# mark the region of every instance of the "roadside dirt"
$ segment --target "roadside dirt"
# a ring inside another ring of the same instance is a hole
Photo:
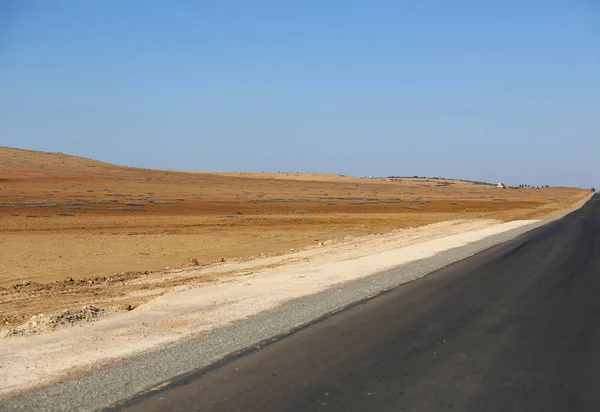
[[[79,308],[47,315],[35,316],[24,325],[7,331],[7,338],[3,339],[0,355],[0,397],[69,377],[79,376],[83,371],[118,362],[128,356],[198,334],[277,306],[289,300],[312,294],[337,285],[342,285],[401,264],[433,256],[447,249],[459,246],[530,223],[526,221],[501,223],[491,220],[446,221],[422,227],[395,231],[385,234],[375,234],[312,246],[308,249],[285,255],[259,258],[243,262],[226,262],[207,267],[170,270],[144,277],[131,278],[131,284],[148,287],[151,291],[164,290],[159,285],[168,285],[168,293],[140,305],[133,310],[126,309],[100,318],[105,312],[96,306]]]
[[[299,250],[317,247],[333,239],[340,241],[451,220],[493,219],[500,221],[541,218],[567,209],[588,196],[588,191],[570,188],[524,189],[499,189],[493,186],[446,179],[403,178],[399,179],[367,179],[334,175],[283,173],[213,173],[152,170],[129,168],[62,154],[0,148],[0,325],[9,328],[26,323],[31,316],[91,305],[104,309],[133,307],[187,282],[208,282],[238,275],[237,271],[216,270],[231,263],[287,254]],[[216,269],[200,276],[187,276],[183,267]]]

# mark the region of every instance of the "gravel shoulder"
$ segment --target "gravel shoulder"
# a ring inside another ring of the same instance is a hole
[[[308,251],[297,253],[289,264],[257,269],[230,281],[201,287],[187,286],[148,303],[133,311],[116,315],[90,324],[36,336],[3,339],[3,352],[0,356],[0,387],[6,398],[0,401],[0,410],[91,410],[109,405],[185,373],[207,367],[225,357],[266,344],[270,341],[321,318],[388,289],[417,278],[545,224],[548,220],[499,223],[492,221],[447,222],[404,232],[404,237],[397,233],[385,235],[384,239],[354,240],[311,257]],[[36,387],[42,384],[46,385],[18,395],[14,392]]]

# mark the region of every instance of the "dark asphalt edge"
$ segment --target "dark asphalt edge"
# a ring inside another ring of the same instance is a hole
[[[0,411],[44,410],[49,411],[93,410],[103,409],[114,410],[121,408],[172,384],[178,384],[191,377],[209,371],[316,323],[334,314],[365,302],[404,284],[474,255],[482,252],[546,225],[574,212],[578,208],[549,219],[537,222],[442,252],[430,257],[403,265],[359,279],[349,284],[334,286],[319,293],[298,298],[271,309],[191,338],[126,358],[114,365],[93,370],[87,375],[42,387],[5,399],[0,400]]]
[[[390,287],[359,301],[354,302],[340,309],[329,312],[320,317],[306,323],[300,325],[280,334],[263,340],[251,346],[242,349],[236,352],[231,353],[211,364],[175,377],[154,387],[102,409],[104,411],[115,411],[123,409],[140,402],[147,398],[174,387],[184,385],[202,375],[217,369],[225,365],[249,354],[260,350],[281,340],[337,314],[363,304],[369,301],[392,291],[406,283],[412,280]]]

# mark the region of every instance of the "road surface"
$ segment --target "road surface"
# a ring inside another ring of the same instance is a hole
[[[474,411],[600,411],[600,198],[596,195],[584,207],[564,218],[334,315],[267,346],[208,370],[200,371],[167,384],[161,389],[137,396],[116,408],[131,411]]]

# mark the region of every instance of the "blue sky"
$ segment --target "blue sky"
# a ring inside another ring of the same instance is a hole
[[[308,171],[363,175],[437,175],[511,183],[600,186],[600,5],[593,0],[535,1],[488,0],[418,1],[170,1],[126,0],[87,1],[5,0],[0,2],[0,145],[70,153],[133,166],[197,170]]]

